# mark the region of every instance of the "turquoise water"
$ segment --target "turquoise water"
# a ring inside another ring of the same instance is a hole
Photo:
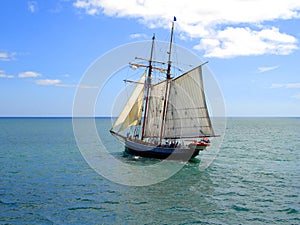
[[[199,163],[188,163],[175,175],[169,179],[154,185],[142,187],[123,186],[112,182],[102,177],[89,167],[78,150],[73,133],[71,119],[47,119],[1,118],[0,126],[0,224],[300,224],[300,118],[228,118],[225,138],[218,156],[211,166],[203,171],[199,171]],[[146,164],[148,160],[122,158],[122,147],[106,131],[111,124],[109,119],[97,119],[99,132],[115,157],[133,164]]]

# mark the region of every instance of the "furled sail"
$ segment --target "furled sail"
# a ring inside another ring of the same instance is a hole
[[[118,132],[120,132],[124,130],[129,127],[137,125],[140,123],[142,116],[142,111],[144,92],[144,84],[146,73],[145,71],[139,82],[137,82],[136,86],[133,92],[125,106],[117,119],[114,124],[112,128],[112,130],[119,126]]]

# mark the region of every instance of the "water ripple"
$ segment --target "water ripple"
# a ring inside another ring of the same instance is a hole
[[[95,173],[85,162],[76,146],[70,119],[0,119],[0,141],[1,145],[0,158],[0,224],[167,224],[300,224],[300,144],[300,119],[290,118],[233,118],[228,120],[225,140],[217,158],[209,168],[199,172],[199,163],[187,163],[182,170],[166,181],[146,187],[128,187],[112,183]],[[100,119],[95,122],[100,125],[99,134],[106,135],[106,139],[111,146],[114,156],[125,163],[138,164],[156,163],[152,161],[123,158],[121,148],[107,132],[112,122],[108,119]]]

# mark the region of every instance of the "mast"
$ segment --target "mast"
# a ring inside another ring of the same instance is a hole
[[[160,138],[160,144],[161,144],[163,136],[164,129],[165,123],[166,112],[167,104],[168,101],[167,101],[169,89],[169,81],[171,78],[171,74],[170,76],[171,70],[171,58],[172,44],[173,40],[174,22],[176,21],[176,17],[174,15],[174,18],[172,22],[171,34],[169,47],[168,56],[168,61],[167,74],[166,78],[167,82],[166,83],[166,87],[164,99],[163,110],[162,121],[161,125]]]
[[[145,81],[146,88],[145,105],[144,118],[142,128],[142,134],[141,139],[143,140],[145,133],[145,127],[147,114],[148,108],[148,104],[150,89],[151,83],[152,67],[152,63],[154,47],[155,34],[153,34],[152,41],[151,51],[150,56],[148,70],[148,75],[146,80]]]
[[[174,15],[174,20],[172,22],[171,34],[169,47],[168,56],[169,54],[168,59],[167,75],[167,79],[168,81],[171,77],[170,78],[171,66],[171,56],[172,46],[173,38],[174,24],[175,20],[176,22],[176,18]]]

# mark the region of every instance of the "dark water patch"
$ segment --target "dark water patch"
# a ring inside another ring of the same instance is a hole
[[[192,213],[190,212],[195,213],[196,211],[197,210],[190,208],[182,207],[178,206],[173,206],[175,207],[170,207],[170,208],[166,210],[170,211],[177,212]]]
[[[275,200],[268,198],[270,199],[266,199],[264,198],[262,199],[255,199],[254,202],[258,202],[267,203],[273,203],[274,201]]]
[[[111,204],[115,205],[116,204],[120,204],[120,202],[116,201],[105,201],[102,203],[107,204]]]
[[[142,201],[140,202],[135,202],[132,204],[139,205],[144,205],[148,204],[148,202]]]
[[[278,212],[285,212],[287,214],[295,214],[299,213],[299,211],[293,208],[288,208],[284,209],[278,210]]]
[[[286,194],[288,195],[284,195],[284,197],[289,198],[293,198],[297,199],[299,196],[295,194]]]
[[[102,210],[106,208],[100,207],[71,207],[73,208],[69,208],[67,209],[71,211],[80,210]]]
[[[76,200],[80,201],[81,202],[92,202],[93,200],[92,199],[82,198],[77,198]]]
[[[235,205],[234,204],[231,208],[237,211],[242,212],[247,212],[251,210],[247,208],[242,206]]]
[[[3,224],[46,224],[46,225],[50,224],[54,224],[54,222],[50,219],[44,216],[38,215],[40,214],[30,213],[26,213],[22,214],[14,213],[18,215],[12,215],[15,214],[11,212],[7,212],[6,215],[7,216],[1,216],[0,221],[1,222],[3,222]]]

